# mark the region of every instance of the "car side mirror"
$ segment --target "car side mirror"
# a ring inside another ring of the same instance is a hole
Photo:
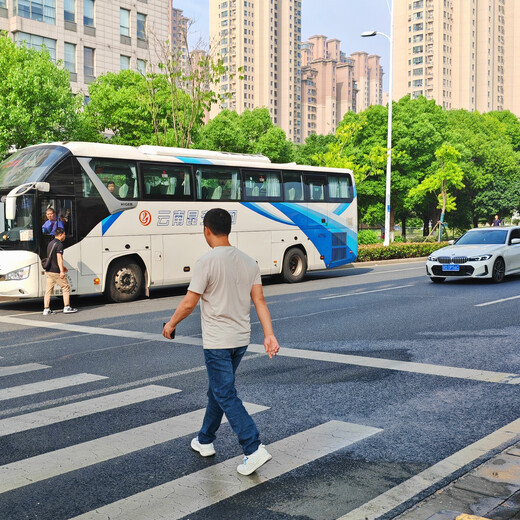
[[[452,239],[448,241],[449,246],[450,245],[454,245],[455,244],[455,240]]]
[[[513,238],[511,241],[511,245],[518,244],[520,244],[520,238]]]

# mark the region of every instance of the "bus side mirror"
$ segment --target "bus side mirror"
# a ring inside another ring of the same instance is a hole
[[[6,220],[15,220],[16,214],[16,198],[17,197],[8,195],[5,200],[5,216]]]
[[[50,183],[46,182],[37,182],[35,185],[36,190],[43,192],[49,192],[50,190]]]

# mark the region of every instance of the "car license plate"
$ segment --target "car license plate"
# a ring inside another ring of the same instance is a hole
[[[442,267],[442,271],[460,271],[460,266],[458,265],[443,265]]]

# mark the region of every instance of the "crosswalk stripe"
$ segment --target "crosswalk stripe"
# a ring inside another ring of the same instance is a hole
[[[21,397],[64,388],[105,379],[108,377],[91,374],[83,373],[80,374],[53,379],[40,382],[27,384],[8,388],[0,390],[0,401]]]
[[[403,361],[365,356],[360,356],[329,352],[320,350],[313,350],[290,348],[284,348],[279,351],[279,357],[289,357],[365,367],[452,378],[457,378],[488,383],[520,385],[520,374],[491,371]],[[39,322],[13,317],[0,317],[0,322],[18,325],[49,328],[73,332],[83,332],[87,334],[96,334],[121,337],[122,330],[52,322]],[[154,341],[161,341],[172,342],[160,334],[146,333],[137,331],[125,330],[124,334],[126,338],[143,339]],[[202,345],[202,339],[188,336],[176,336],[175,342],[188,345]],[[264,345],[249,344],[249,352],[261,353],[265,355]]]
[[[157,520],[162,519],[175,520],[210,506],[279,476],[382,431],[380,429],[338,421],[331,421],[271,444],[267,448],[274,458],[250,477],[243,477],[237,473],[236,467],[242,460],[242,456],[233,458],[180,478],[78,516],[71,520]]]
[[[50,366],[36,363],[29,363],[27,364],[3,367],[0,367],[0,377],[17,374],[49,368],[51,368]]]
[[[114,409],[181,392],[179,389],[154,385],[149,385],[144,387],[134,389],[57,407],[8,418],[0,420],[0,437],[77,418]]]
[[[2,493],[76,470],[182,437],[198,431],[204,418],[205,409],[201,409],[168,419],[107,436],[5,465],[0,467],[0,493]],[[243,403],[250,414],[268,410],[268,407],[253,404]]]

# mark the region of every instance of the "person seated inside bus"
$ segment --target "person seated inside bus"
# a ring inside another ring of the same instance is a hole
[[[107,186],[108,191],[115,197],[118,197],[119,195],[119,191],[118,189],[113,181],[108,181],[106,186]]]
[[[65,230],[65,227],[62,221],[58,219],[54,208],[50,207],[46,209],[46,216],[47,220],[42,226],[42,230],[43,234],[54,236],[55,232],[58,227]]]

